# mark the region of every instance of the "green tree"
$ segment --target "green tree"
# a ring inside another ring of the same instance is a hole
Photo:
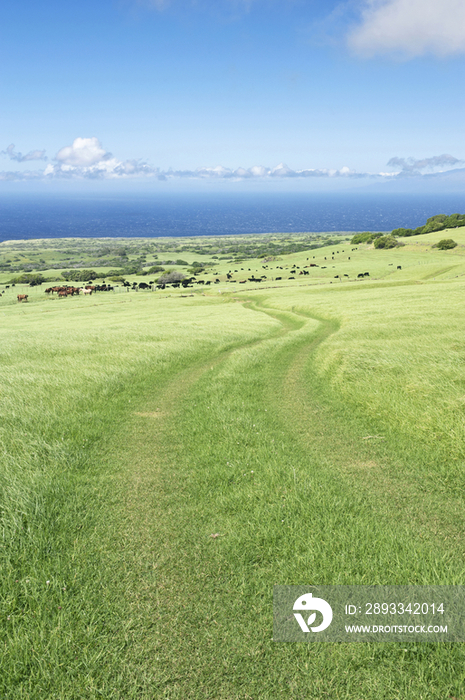
[[[351,244],[370,243],[375,239],[382,237],[384,235],[381,233],[366,232],[362,232],[353,236],[350,242]],[[337,245],[337,242],[331,242],[331,241],[326,244],[328,245],[332,244]]]
[[[163,283],[165,284],[175,282],[179,282],[186,278],[184,274],[176,270],[172,270],[158,278],[158,283]]]
[[[79,269],[74,270],[64,271],[60,275],[67,281],[74,281],[78,282],[81,281],[88,281],[95,280],[99,275],[93,270]]]
[[[22,284],[39,285],[48,280],[39,273],[34,273],[32,274],[23,274],[10,280],[9,283],[12,284]]]

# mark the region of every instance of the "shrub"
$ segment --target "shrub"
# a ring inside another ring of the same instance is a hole
[[[436,244],[431,247],[436,248],[440,250],[446,250],[455,248],[458,244],[454,240],[450,239],[443,239]]]
[[[374,247],[378,249],[378,248],[383,249],[388,249],[393,248],[398,246],[398,242],[396,238],[391,234],[377,238],[374,242]]]

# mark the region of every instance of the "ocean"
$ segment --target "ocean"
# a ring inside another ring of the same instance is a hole
[[[337,193],[209,194],[188,194],[101,196],[0,195],[0,241],[43,238],[88,237],[161,237],[216,236],[261,233],[326,232],[351,231],[389,231],[398,227],[414,228],[425,223],[427,218],[438,213],[465,213],[465,194],[367,194]]]

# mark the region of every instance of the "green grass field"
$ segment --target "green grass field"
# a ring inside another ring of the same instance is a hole
[[[218,285],[154,292],[122,291],[62,299],[45,295],[43,287],[10,286],[0,298],[1,456],[1,654],[0,697],[8,699],[221,699],[442,700],[465,699],[465,650],[463,644],[278,644],[272,641],[272,597],[274,584],[463,584],[465,573],[465,339],[465,228],[450,233],[459,246],[444,252],[431,248],[446,232],[405,239],[405,247],[382,251],[348,244],[293,253],[269,262],[250,258],[243,267],[257,272],[269,266],[262,284],[225,282],[231,261],[219,261],[204,279],[221,278]],[[289,280],[289,271],[310,261],[321,266]],[[29,302],[17,303],[17,293],[29,293]],[[45,253],[33,242],[33,253],[45,260]]]

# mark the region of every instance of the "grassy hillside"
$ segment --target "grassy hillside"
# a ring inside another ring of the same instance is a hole
[[[230,261],[220,261],[203,277],[221,284],[150,292],[123,291],[62,299],[45,295],[43,287],[6,289],[0,300],[0,375],[2,383],[1,466],[2,571],[0,613],[2,620],[2,698],[225,698],[440,699],[465,697],[465,656],[461,644],[277,644],[272,641],[272,589],[274,584],[457,584],[463,583],[465,454],[464,418],[465,356],[463,295],[465,291],[465,228],[405,239],[405,247],[389,250],[343,243],[269,260],[247,259],[247,269],[268,276],[262,284],[226,282]],[[457,249],[441,252],[431,246],[445,236],[458,241]],[[18,304],[15,294],[26,292],[30,301]],[[296,265],[310,275],[289,274]]]

